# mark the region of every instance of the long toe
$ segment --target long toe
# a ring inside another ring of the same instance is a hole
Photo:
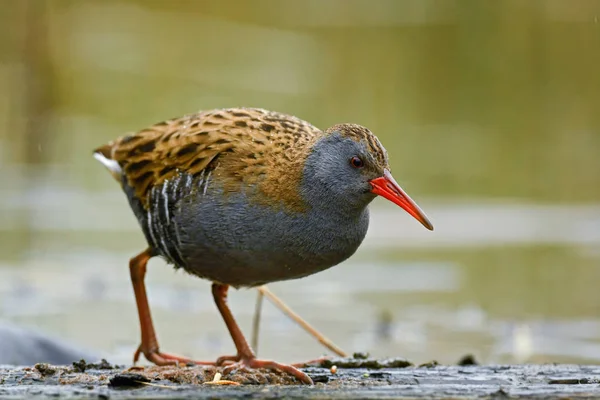
[[[209,365],[213,366],[217,363],[206,361],[198,361],[185,357],[173,354],[161,352],[157,350],[144,351],[140,346],[134,355],[134,365],[138,360],[142,352],[146,359],[151,362],[158,366],[177,365],[182,365],[184,366],[188,364],[203,365]]]
[[[242,358],[238,355],[234,355],[236,356],[222,356],[218,358],[214,364],[217,366],[223,366],[227,363],[229,364],[238,362]]]
[[[301,371],[297,368],[291,365],[283,364],[270,360],[260,360],[253,358],[255,359],[246,360],[242,363],[251,368],[264,368],[273,370],[277,370],[285,372],[295,377],[302,382],[309,385],[313,385],[314,384],[311,378],[305,373]]]

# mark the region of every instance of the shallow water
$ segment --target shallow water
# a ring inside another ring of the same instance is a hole
[[[270,288],[302,316],[347,351],[367,351],[376,356],[403,356],[420,363],[434,359],[448,364],[471,352],[482,362],[568,361],[577,362],[600,362],[600,296],[597,291],[600,232],[600,206],[503,204],[496,202],[445,203],[421,201],[437,228],[429,233],[397,209],[377,201],[373,207],[371,228],[363,245],[352,259],[327,271],[301,280],[271,284]],[[0,314],[10,321],[41,329],[87,347],[98,349],[115,362],[129,362],[139,336],[137,318],[127,265],[128,259],[143,247],[143,239],[119,192],[91,196],[59,194],[10,201],[15,214],[25,206],[32,213],[36,231],[29,238],[32,250],[25,258],[0,264]],[[231,342],[211,298],[208,282],[172,270],[159,259],[150,262],[147,283],[161,346],[166,350],[206,360],[233,351]],[[265,300],[259,346],[259,355],[289,361],[317,357],[325,350]],[[256,295],[255,290],[241,290],[231,293],[231,306],[245,331],[249,333]],[[92,218],[83,219],[90,201],[96,203]]]

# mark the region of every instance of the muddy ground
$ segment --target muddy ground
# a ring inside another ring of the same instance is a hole
[[[315,382],[314,386],[301,385],[293,378],[279,372],[261,371],[235,371],[223,376],[215,383],[215,376],[222,368],[193,366],[129,368],[108,363],[88,364],[82,361],[69,366],[54,366],[42,363],[31,367],[0,367],[0,398],[27,398],[31,397],[121,399],[144,398],[184,399],[189,398],[300,398],[304,399],[391,398],[439,398],[480,397],[509,398],[533,397],[542,398],[567,397],[600,397],[600,366],[558,365],[476,365],[471,358],[465,358],[458,366],[445,366],[434,363],[416,366],[402,359],[380,360],[354,358],[331,360],[322,365],[303,368]]]

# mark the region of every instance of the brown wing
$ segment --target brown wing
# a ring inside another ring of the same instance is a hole
[[[179,174],[186,173],[194,176],[207,171],[213,172],[226,182],[235,183],[256,181],[265,176],[272,183],[289,186],[289,181],[285,183],[277,173],[298,169],[297,162],[307,154],[309,146],[301,146],[310,142],[323,132],[313,126],[295,117],[259,109],[240,108],[208,111],[162,122],[134,134],[122,137],[95,150],[96,156],[104,163],[119,182],[125,182],[134,189],[136,197],[147,207],[150,189]],[[293,197],[292,190],[282,190],[283,196]],[[265,186],[267,191],[273,191],[273,184]]]

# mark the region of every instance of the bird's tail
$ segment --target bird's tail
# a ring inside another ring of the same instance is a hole
[[[93,156],[108,169],[111,174],[116,181],[121,182],[122,176],[123,171],[121,165],[117,161],[112,158],[113,150],[112,143],[109,143],[94,150]]]

